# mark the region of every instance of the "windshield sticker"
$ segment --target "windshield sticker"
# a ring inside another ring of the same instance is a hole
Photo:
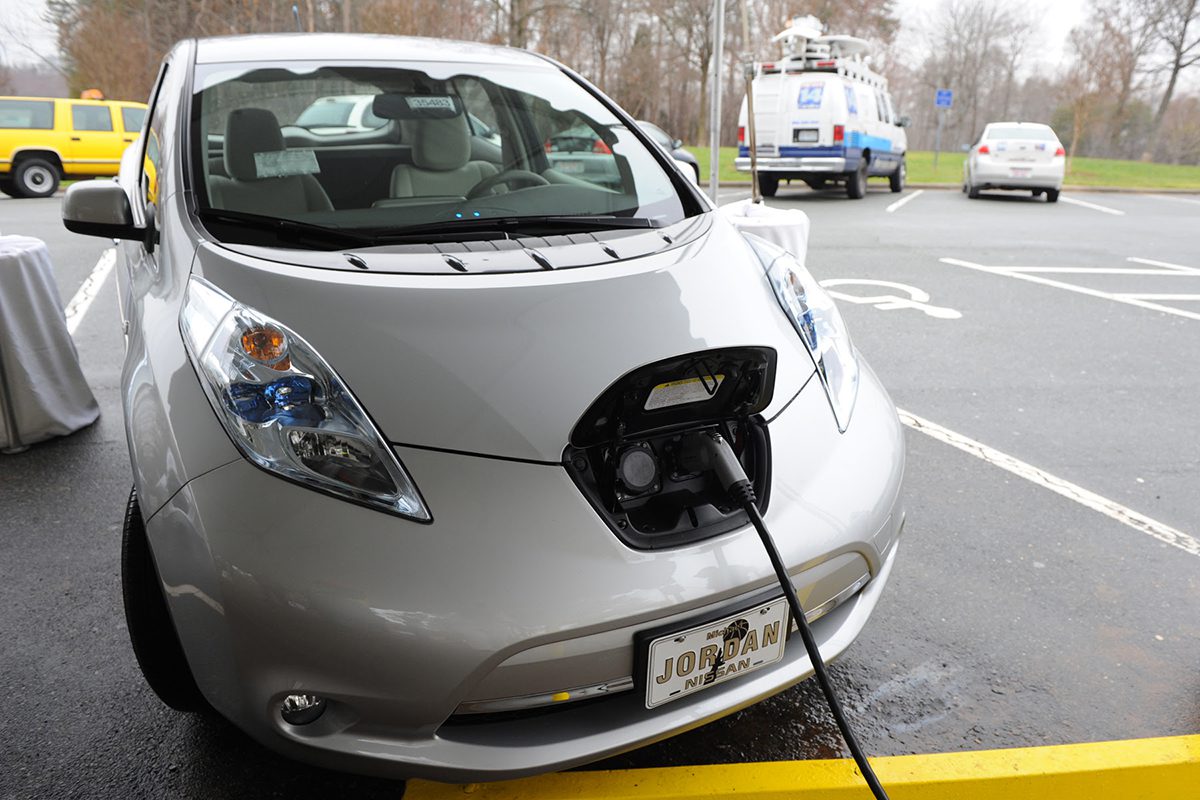
[[[409,108],[415,111],[424,110],[437,110],[455,112],[455,105],[453,99],[448,96],[425,96],[408,96],[405,98]]]
[[[316,174],[321,172],[314,150],[310,149],[290,149],[287,150],[260,152],[254,154],[256,174],[259,179],[268,178]]]
[[[857,106],[856,95],[852,87],[846,85],[844,89],[848,112],[851,115],[857,116],[858,111]]]
[[[797,104],[797,108],[818,108],[821,106],[824,84],[822,83],[817,83],[813,84],[801,84]]]

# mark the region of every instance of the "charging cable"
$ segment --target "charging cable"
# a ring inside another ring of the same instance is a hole
[[[863,777],[877,800],[888,800],[888,796],[873,771],[845,717],[790,577],[756,504],[755,491],[740,462],[727,442],[719,433],[709,431],[691,434],[684,441],[680,460],[682,466],[698,471],[712,469],[726,492],[745,510],[761,539],[788,602],[792,616],[796,620],[801,637],[830,710],[851,753]]]

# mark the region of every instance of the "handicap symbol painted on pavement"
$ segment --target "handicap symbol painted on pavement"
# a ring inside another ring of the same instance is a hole
[[[892,310],[913,309],[922,311],[928,316],[941,319],[958,319],[962,317],[961,312],[951,308],[929,304],[930,295],[921,289],[901,283],[867,279],[828,279],[820,282],[821,286],[829,290],[829,294],[837,299],[859,304],[872,304],[876,308],[882,310]],[[835,291],[832,287],[855,286],[880,287],[893,290],[894,293],[866,296]]]

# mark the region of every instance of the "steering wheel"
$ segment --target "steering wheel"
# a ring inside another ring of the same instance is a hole
[[[510,169],[483,180],[470,189],[466,195],[466,199],[473,200],[491,192],[496,186],[518,183],[532,185],[549,185],[549,181],[540,175],[529,170],[517,169]]]

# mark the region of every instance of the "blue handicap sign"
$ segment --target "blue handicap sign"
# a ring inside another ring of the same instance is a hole
[[[953,91],[948,89],[939,89],[936,91],[935,106],[938,108],[948,108],[952,107],[953,97]]]

